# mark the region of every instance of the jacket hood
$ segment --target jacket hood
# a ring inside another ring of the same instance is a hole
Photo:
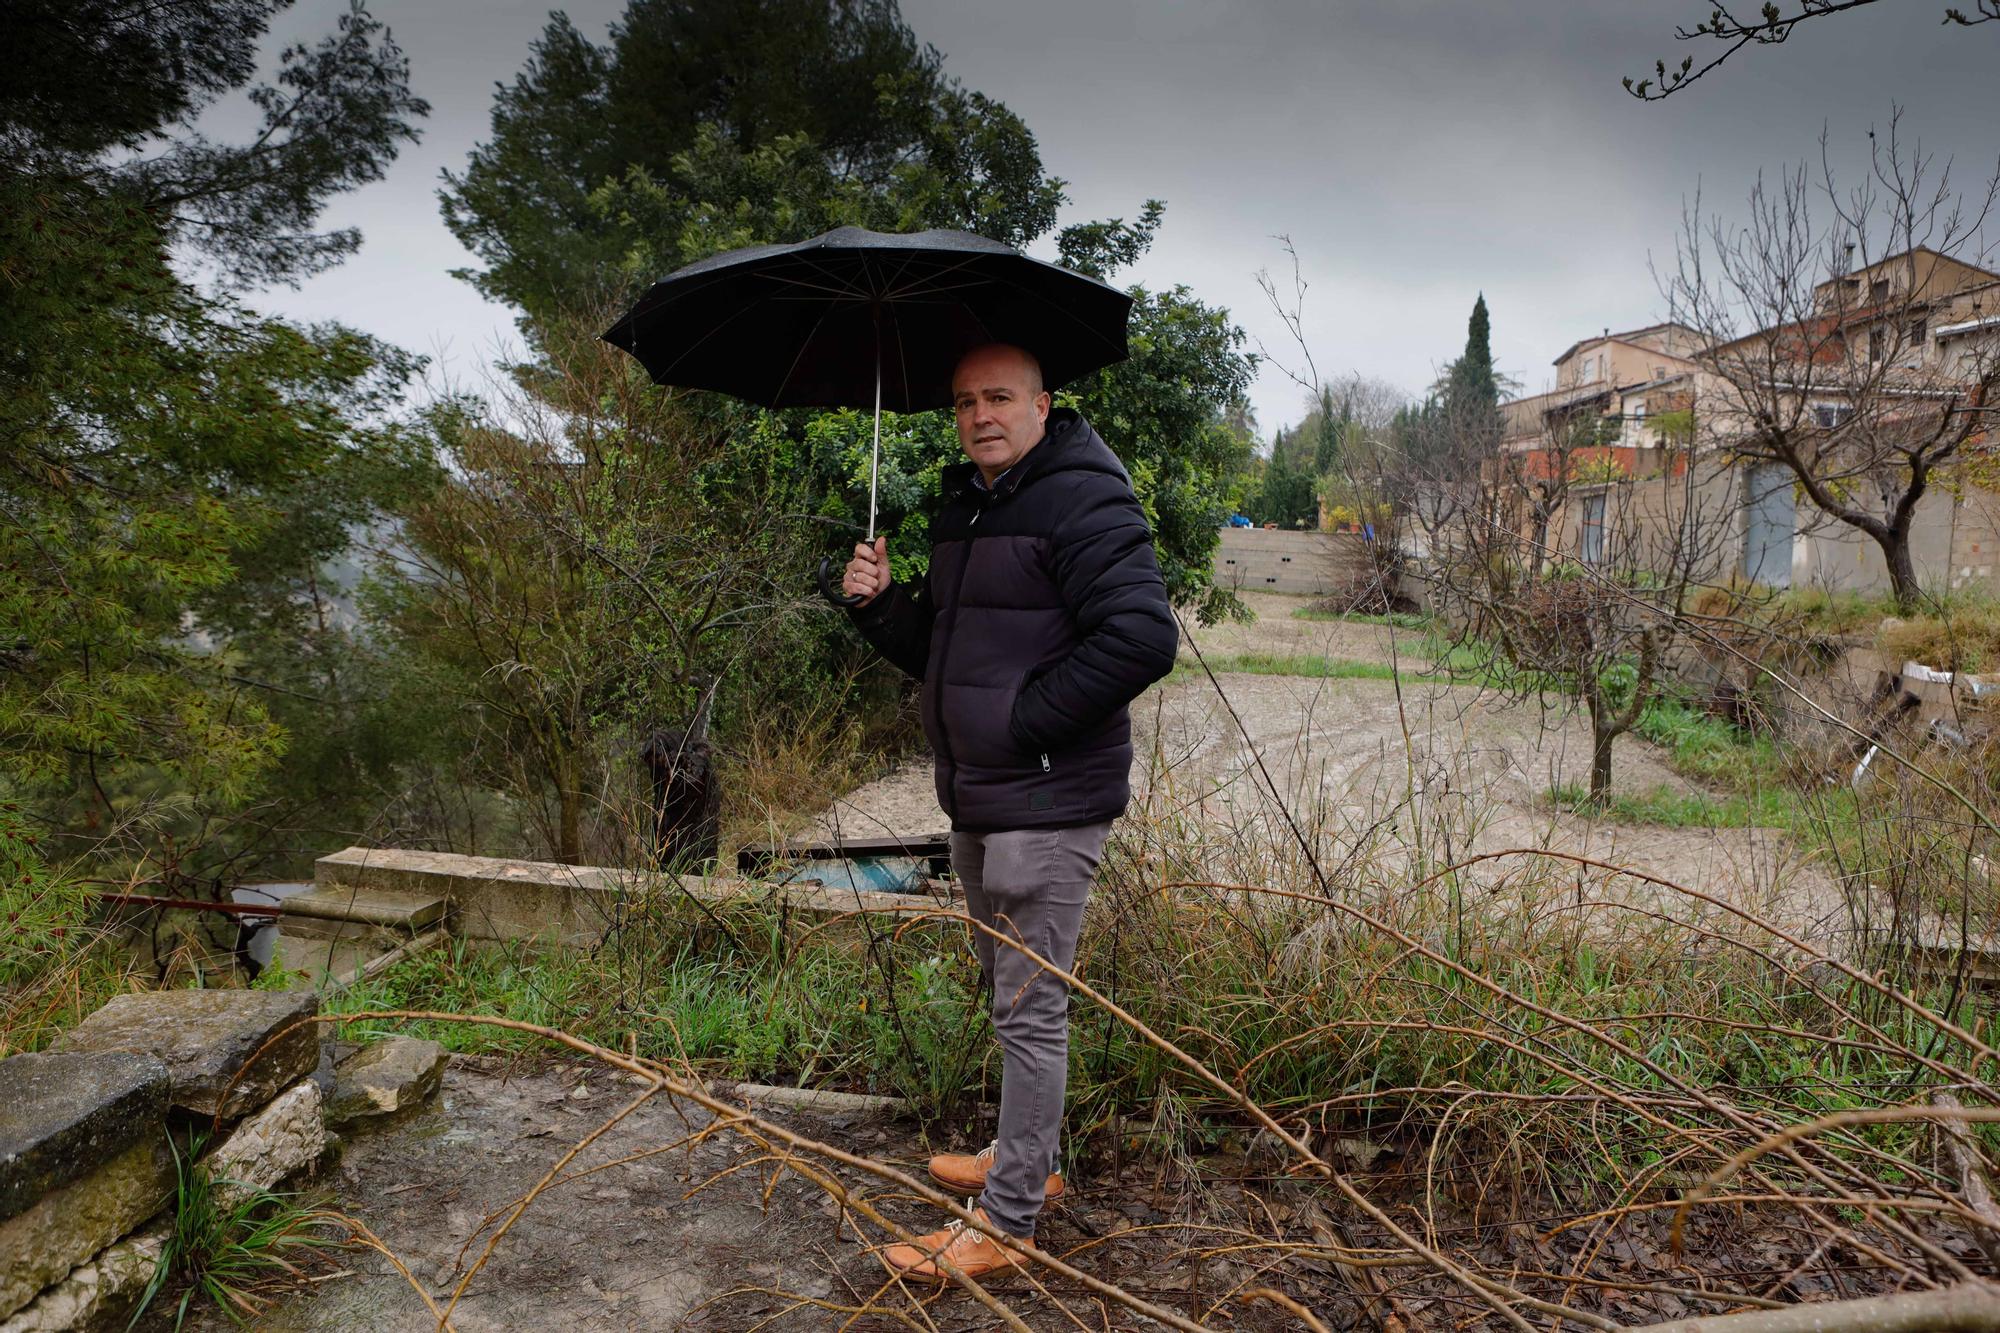
[[[1044,436],[1003,479],[1002,493],[1010,493],[1031,479],[1063,471],[1099,472],[1115,476],[1130,487],[1130,477],[1119,459],[1080,413],[1068,407],[1053,408],[1046,420]],[[948,466],[942,471],[943,489],[947,495],[971,488],[976,466],[969,461]]]

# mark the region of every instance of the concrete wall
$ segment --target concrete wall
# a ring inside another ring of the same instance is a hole
[[[655,875],[649,872],[384,848],[352,847],[319,859],[315,867],[316,886],[444,897],[449,902],[451,929],[455,935],[487,941],[526,940],[587,946],[601,940],[635,904],[649,896],[664,898],[682,895],[707,904],[760,898],[782,902],[795,912],[829,917],[860,912],[906,913],[952,907],[955,897],[835,889],[808,885],[772,885],[721,877]]]
[[[1701,543],[1707,577],[1724,581],[1743,576],[1747,521],[1742,467],[1725,465],[1712,455],[1697,463],[1697,478],[1692,498],[1677,484],[1658,477],[1602,487],[1572,487],[1567,504],[1551,525],[1550,543],[1571,558],[1579,551],[1583,498],[1599,490],[1607,492],[1607,522],[1618,535],[1664,553],[1676,517],[1692,502],[1705,530]],[[1968,487],[1957,496],[1939,486],[1921,500],[1912,536],[1912,554],[1922,586],[1934,590],[1971,589],[2000,594],[2000,495]],[[1878,544],[1860,532],[1825,516],[1802,493],[1797,499],[1789,586],[1875,594],[1889,591],[1887,569]],[[1644,566],[1646,561],[1628,547],[1612,555],[1620,566]]]
[[[1363,538],[1354,534],[1301,532],[1259,529],[1224,528],[1213,563],[1217,585],[1232,591],[1270,592],[1322,596],[1344,591],[1373,576],[1374,566]]]

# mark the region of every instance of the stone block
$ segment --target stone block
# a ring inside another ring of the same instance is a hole
[[[164,1254],[167,1232],[162,1226],[114,1243],[75,1269],[14,1314],[0,1320],[0,1333],[59,1333],[99,1327],[120,1328],[122,1317],[129,1313],[152,1278]]]
[[[440,1085],[448,1055],[437,1042],[404,1037],[390,1037],[360,1049],[337,1067],[335,1089],[327,1108],[327,1119],[336,1125],[363,1118],[395,1114],[426,1102]]]
[[[57,1042],[62,1051],[131,1051],[152,1055],[165,1065],[172,1080],[172,1104],[202,1115],[239,1116],[270,1101],[277,1093],[311,1072],[318,1061],[318,1024],[301,1024],[260,1055],[252,1068],[244,1065],[274,1034],[318,1012],[317,994],[307,991],[181,990],[134,993],[116,997]]]
[[[164,1132],[135,1143],[89,1173],[49,1193],[0,1226],[0,1319],[14,1314],[49,1287],[153,1215],[173,1194],[174,1171]]]
[[[314,1164],[327,1145],[321,1092],[316,1082],[309,1077],[279,1095],[271,1103],[239,1124],[204,1160],[210,1179],[216,1182],[218,1198],[229,1206],[255,1191],[270,1189]]]
[[[137,1142],[160,1142],[170,1086],[168,1070],[155,1058],[124,1053],[22,1054],[0,1061],[0,1220],[14,1217],[56,1190],[106,1164]]]

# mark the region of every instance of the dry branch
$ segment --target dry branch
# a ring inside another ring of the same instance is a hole
[[[1647,1326],[1647,1333],[1993,1333],[2000,1328],[2000,1286],[1984,1281],[1971,1281],[1955,1286],[1917,1293],[1909,1293],[1680,1320]]]

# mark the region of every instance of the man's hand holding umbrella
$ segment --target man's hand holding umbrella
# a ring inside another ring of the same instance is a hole
[[[864,542],[856,544],[853,557],[845,568],[841,586],[843,593],[856,600],[852,603],[857,608],[865,606],[889,586],[890,579],[885,537],[877,537],[872,544]]]

